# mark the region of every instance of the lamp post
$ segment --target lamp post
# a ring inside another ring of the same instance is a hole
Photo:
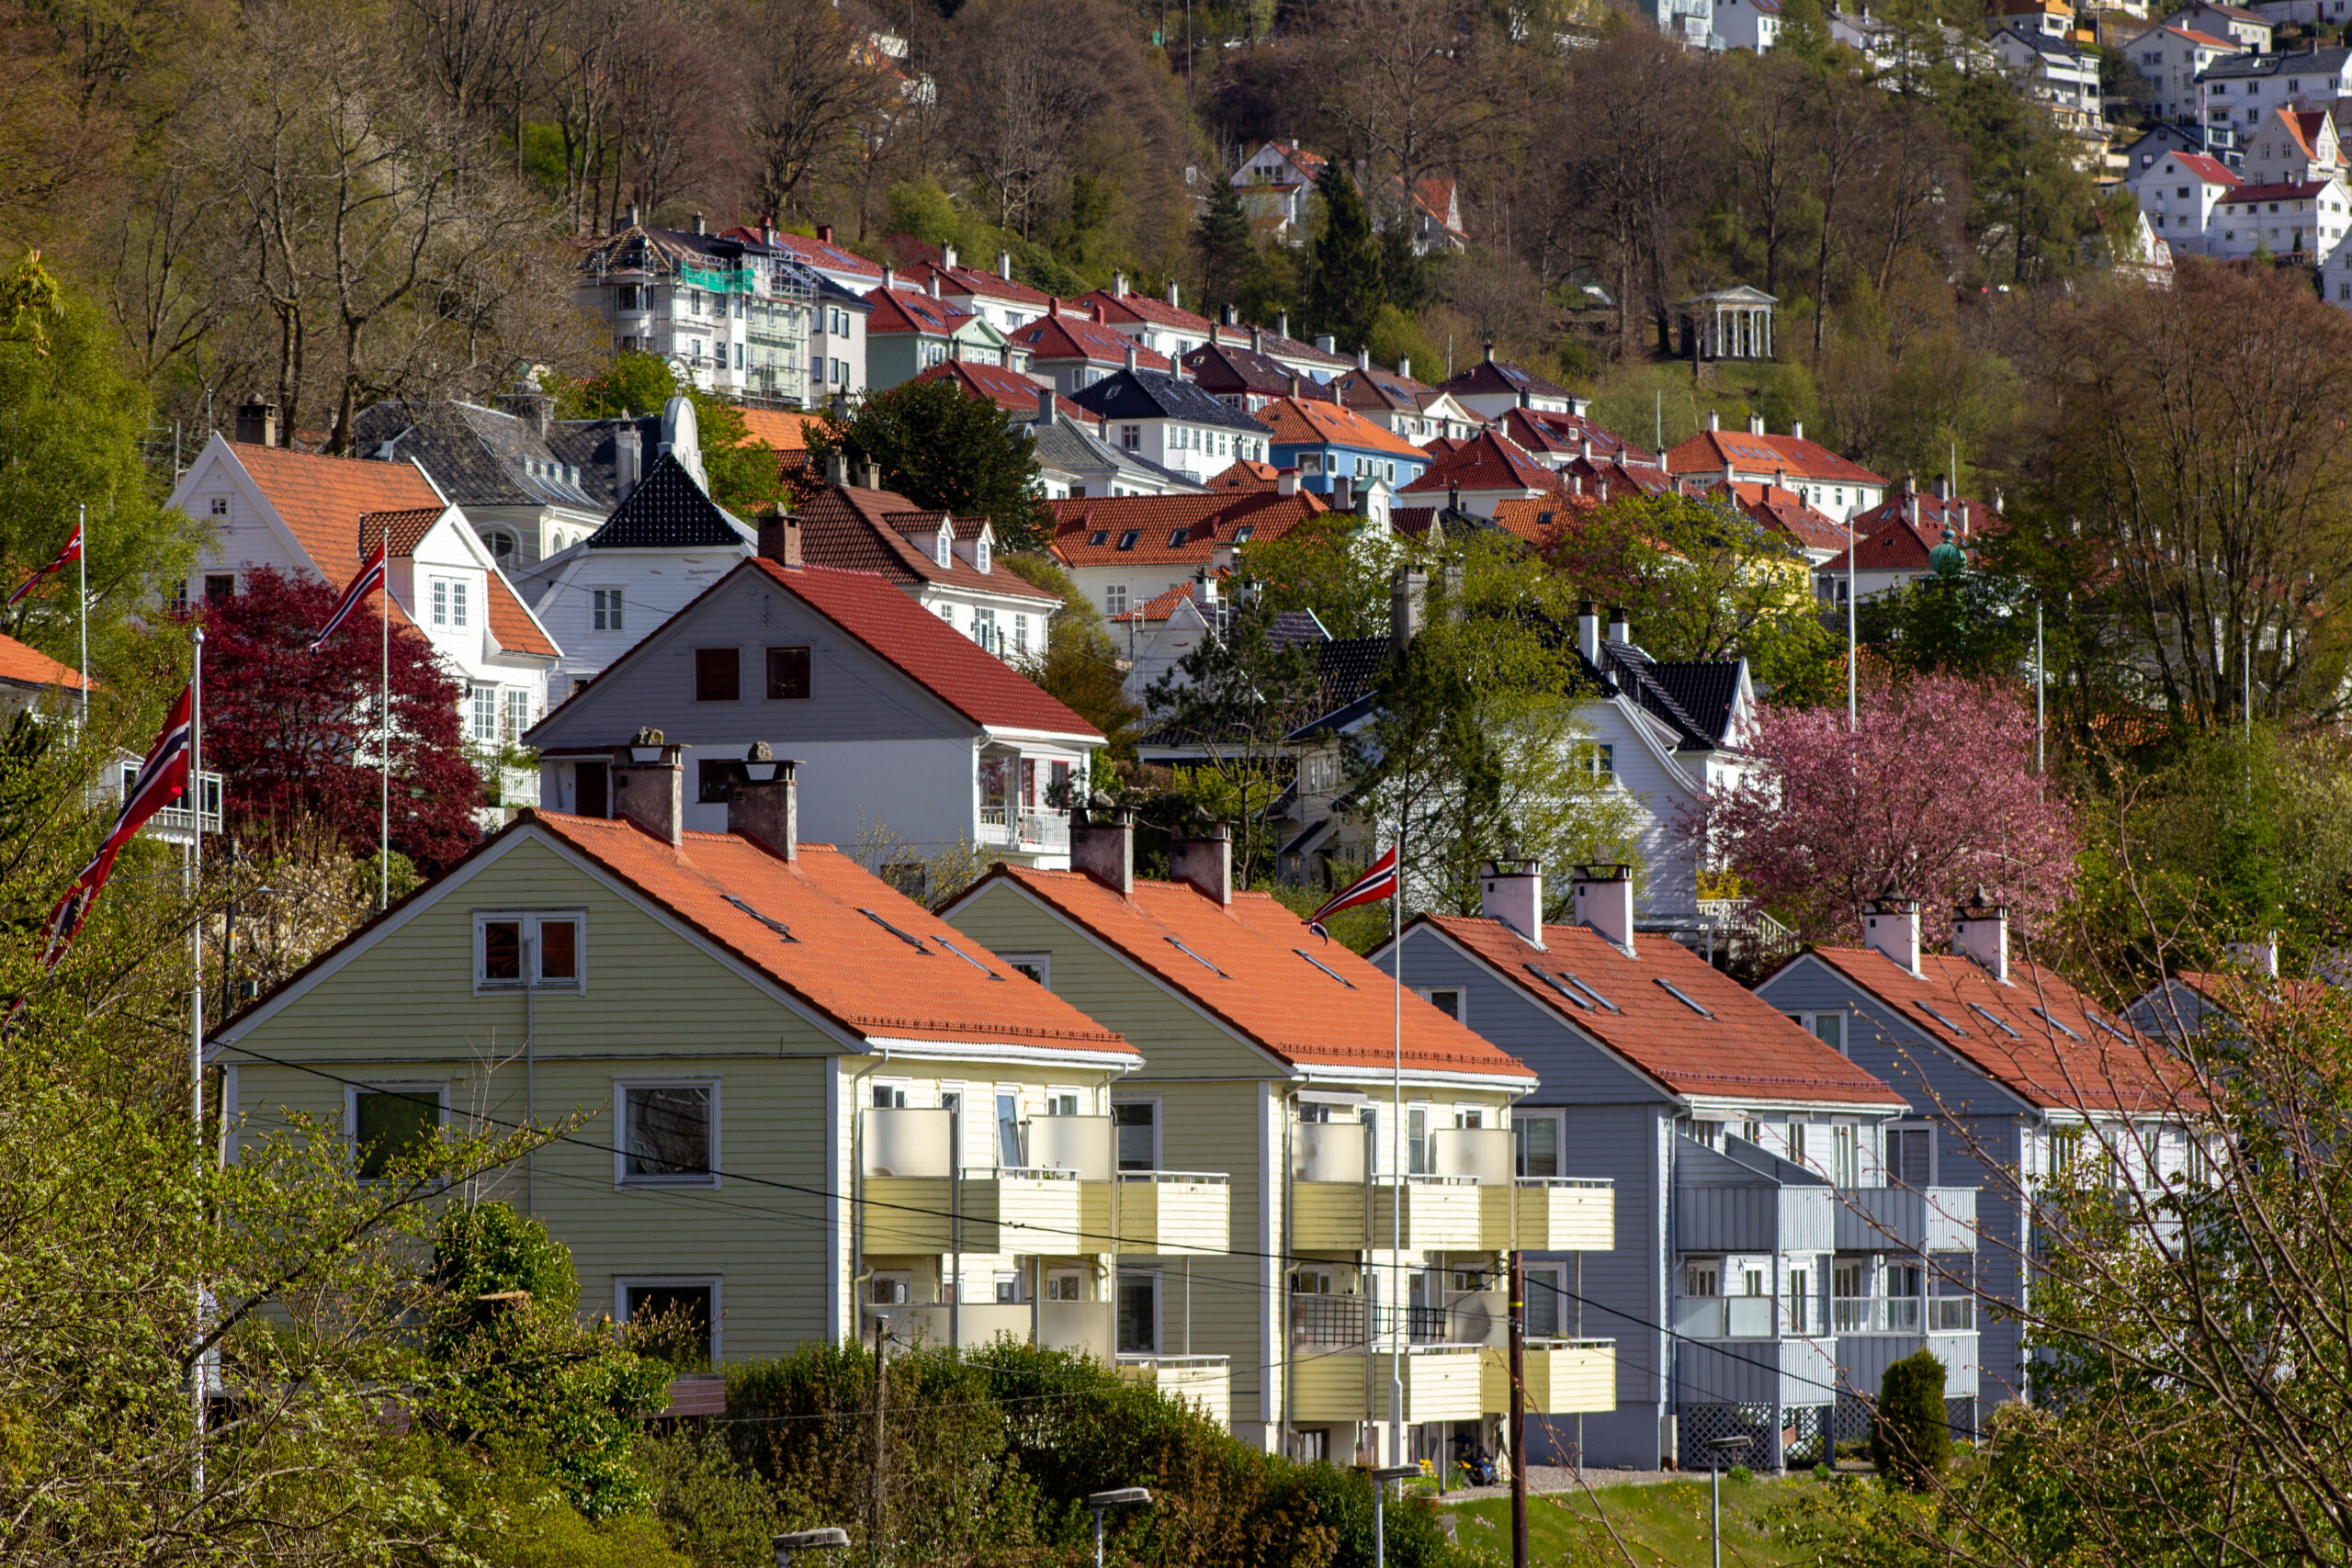
[[[1105,1511],[1112,1506],[1129,1505],[1148,1505],[1152,1498],[1148,1489],[1137,1486],[1108,1490],[1090,1495],[1084,1501],[1092,1515],[1096,1568],[1103,1568],[1104,1521]]]
[[[777,1568],[789,1568],[793,1551],[809,1551],[844,1549],[851,1544],[845,1530],[835,1526],[812,1529],[776,1535],[773,1540]]]
[[[1393,1481],[1402,1481],[1419,1477],[1421,1472],[1418,1465],[1397,1465],[1373,1469],[1371,1474],[1374,1487],[1374,1568],[1385,1568],[1385,1496],[1387,1483]]]
[[[1723,1459],[1731,1453],[1751,1447],[1752,1438],[1745,1436],[1711,1438],[1704,1446],[1710,1454],[1713,1568],[1721,1568],[1720,1483]]]

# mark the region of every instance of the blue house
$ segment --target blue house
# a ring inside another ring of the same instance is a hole
[[[1349,479],[1351,490],[1363,490],[1376,480],[1396,491],[1420,476],[1431,460],[1429,453],[1338,403],[1294,395],[1271,401],[1259,410],[1257,417],[1272,427],[1271,459],[1277,468],[1296,469],[1300,487],[1329,496],[1340,479]]]
[[[1401,936],[1403,983],[1538,1071],[1542,1084],[1511,1110],[1519,1173],[1528,1179],[1568,1171],[1612,1179],[1617,1200],[1615,1247],[1604,1256],[1529,1255],[1530,1328],[1615,1340],[1619,1377],[1615,1412],[1540,1422],[1555,1457],[1574,1445],[1590,1464],[1657,1469],[1665,1456],[1704,1469],[1712,1438],[1745,1436],[1752,1469],[1815,1463],[1855,1422],[1886,1362],[1921,1348],[1973,1361],[1973,1336],[1938,1332],[1939,1313],[1962,1320],[1972,1303],[1939,1303],[1928,1294],[1930,1280],[1955,1272],[1930,1256],[1968,1254],[1973,1196],[1893,1187],[1883,1128],[1906,1111],[1902,1096],[1668,936],[1634,930],[1633,886],[1623,867],[1581,868],[1573,884],[1569,923],[1547,922],[1540,866],[1521,860],[1486,866],[1480,919],[1422,915]],[[1396,944],[1373,958],[1395,974]]]

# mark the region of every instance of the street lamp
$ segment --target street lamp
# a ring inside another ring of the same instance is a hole
[[[1085,1505],[1092,1513],[1096,1568],[1103,1568],[1103,1520],[1105,1511],[1112,1506],[1128,1505],[1148,1505],[1152,1499],[1149,1489],[1138,1486],[1113,1489],[1090,1495],[1085,1500]]]
[[[1399,1482],[1419,1477],[1422,1473],[1418,1464],[1374,1468],[1371,1474],[1374,1486],[1374,1568],[1385,1568],[1385,1499],[1386,1483],[1393,1481]]]
[[[846,1531],[836,1526],[776,1535],[773,1540],[778,1568],[789,1568],[792,1553],[797,1551],[807,1551],[843,1549],[851,1544]]]
[[[1704,1445],[1711,1458],[1711,1483],[1713,1555],[1713,1568],[1721,1568],[1720,1483],[1723,1459],[1730,1454],[1747,1450],[1751,1446],[1752,1438],[1746,1436],[1711,1438]]]

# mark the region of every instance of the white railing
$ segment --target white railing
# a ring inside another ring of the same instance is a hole
[[[1116,1178],[1119,1181],[1178,1184],[1229,1184],[1232,1179],[1228,1173],[1156,1170],[1121,1170]]]
[[[1835,1333],[1853,1335],[1883,1334],[1910,1335],[1921,1334],[1923,1321],[1928,1332],[1969,1332],[1974,1330],[1973,1299],[1966,1296],[1904,1297],[1835,1297],[1832,1303],[1832,1326]]]
[[[1695,1338],[1771,1338],[1775,1332],[1775,1300],[1769,1296],[1686,1297],[1676,1302],[1675,1329],[1678,1334]]]
[[[1023,812],[1018,820],[1020,841],[1023,846],[1051,851],[1067,850],[1069,844],[1069,818],[1058,814]]]

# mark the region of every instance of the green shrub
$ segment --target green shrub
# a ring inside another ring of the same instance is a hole
[[[1944,1402],[1945,1370],[1933,1355],[1924,1350],[1889,1365],[1883,1375],[1874,1415],[1871,1457],[1888,1483],[1917,1491],[1925,1491],[1951,1455],[1951,1438]]]

